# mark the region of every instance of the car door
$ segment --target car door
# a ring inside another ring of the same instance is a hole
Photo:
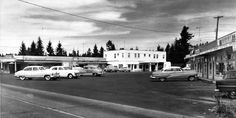
[[[40,71],[38,67],[32,67],[31,77],[36,78],[42,77],[42,74],[41,69]]]
[[[62,67],[58,67],[58,72],[59,72],[61,77],[67,77],[68,74],[67,74],[66,70]]]
[[[171,68],[167,68],[169,69],[165,69],[163,73],[163,74],[167,76],[166,78],[171,79],[175,78],[174,77],[174,70]]]
[[[32,67],[27,67],[22,71],[21,76],[30,77],[31,77]]]
[[[173,73],[174,71],[173,76],[173,78],[176,79],[180,79],[184,78],[184,74],[182,70],[179,68],[173,68]]]

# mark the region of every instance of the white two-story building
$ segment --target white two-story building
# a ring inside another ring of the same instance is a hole
[[[118,68],[127,67],[132,71],[153,71],[161,69],[166,66],[168,66],[168,64],[166,64],[166,52],[162,51],[150,51],[132,50],[113,50],[111,51],[105,51],[103,56],[106,60],[108,64],[118,67]]]

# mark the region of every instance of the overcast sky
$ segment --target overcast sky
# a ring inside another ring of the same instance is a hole
[[[39,35],[43,41],[45,48],[49,40],[51,40],[54,50],[59,41],[61,42],[63,47],[69,52],[74,49],[76,50],[80,50],[81,53],[89,48],[93,49],[93,47],[96,43],[99,49],[102,45],[105,49],[106,42],[111,39],[118,49],[125,47],[126,49],[138,47],[141,50],[154,50],[159,43],[162,47],[169,43],[173,43],[174,39],[180,37],[179,35],[184,25],[190,27],[189,32],[194,34],[195,36],[191,41],[192,44],[214,40],[215,37],[216,21],[213,17],[221,15],[225,17],[220,19],[219,32],[219,37],[223,36],[236,30],[236,0],[26,0],[26,1],[65,12],[80,16],[102,21],[126,26],[140,28],[138,29],[132,29],[104,23],[100,23],[69,15],[41,8],[15,0],[1,0],[0,3],[0,32],[0,53],[18,53],[22,41],[25,42],[26,46],[29,47],[32,41],[37,41]],[[145,30],[139,30],[144,29],[155,30],[156,32]],[[200,26],[200,39],[199,36],[199,29],[196,28]]]

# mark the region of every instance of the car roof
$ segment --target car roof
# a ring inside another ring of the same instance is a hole
[[[164,68],[164,69],[177,68],[182,68],[178,66],[170,66],[172,67],[168,67]]]
[[[29,67],[45,67],[43,66],[27,66],[24,68]]]
[[[65,66],[53,66],[50,68],[55,67],[67,67]]]

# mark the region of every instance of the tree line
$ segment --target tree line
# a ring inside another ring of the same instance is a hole
[[[38,41],[35,43],[34,41],[32,42],[30,47],[26,48],[24,42],[22,42],[19,53],[19,55],[31,55],[42,56],[46,55],[51,56],[71,56],[94,57],[103,57],[104,49],[101,45],[100,51],[95,43],[93,49],[88,48],[88,49],[85,53],[81,54],[79,54],[79,50],[77,50],[77,51],[73,49],[71,53],[67,54],[67,51],[63,48],[61,43],[59,42],[57,46],[55,52],[53,48],[50,40],[46,48],[46,52],[44,52],[44,47],[42,43],[42,41],[40,37],[38,37]],[[158,45],[156,50],[159,51],[165,51],[167,56],[166,60],[171,62],[174,65],[184,66],[186,64],[187,60],[184,59],[186,55],[190,53],[191,49],[193,47],[189,42],[190,38],[191,40],[193,36],[194,35],[188,32],[189,27],[185,26],[184,25],[180,34],[180,38],[178,39],[176,38],[174,42],[175,43],[168,43],[165,48],[164,48],[159,45]],[[112,50],[116,50],[115,44],[111,41],[109,40],[106,44],[106,50],[108,51]],[[137,46],[135,50],[139,50]]]
[[[99,51],[97,46],[95,43],[93,50],[92,50],[89,48],[86,53],[81,54],[80,55],[79,50],[75,50],[73,49],[71,53],[68,54],[66,50],[63,47],[60,41],[59,44],[58,42],[56,49],[54,50],[52,46],[52,42],[50,40],[48,43],[46,47],[46,51],[45,53],[43,43],[40,37],[38,37],[38,39],[36,43],[33,41],[32,42],[30,46],[31,47],[26,47],[25,43],[23,42],[22,41],[21,46],[18,55],[24,55],[41,56],[67,56],[80,57],[78,56],[87,57],[103,57],[104,49],[101,45]],[[115,47],[113,43],[109,40],[107,43],[107,50],[115,50]]]

